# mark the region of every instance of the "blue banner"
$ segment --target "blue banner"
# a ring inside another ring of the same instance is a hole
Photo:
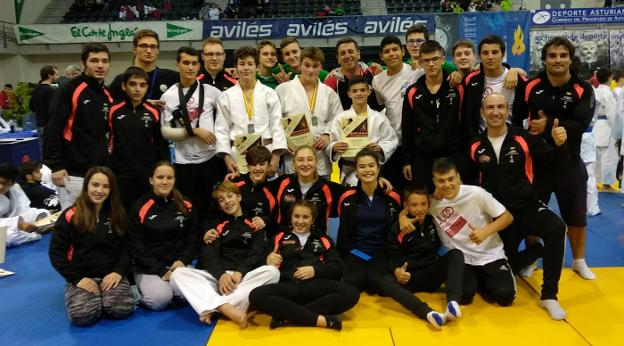
[[[615,23],[620,24],[624,22],[624,7],[605,7],[603,8],[583,8],[549,9],[544,9],[536,10],[532,16],[532,21],[533,25],[566,25],[577,24],[581,25],[594,24],[600,24]]]
[[[520,67],[528,72],[530,58],[529,55],[529,49],[530,17],[528,12],[468,12],[461,15],[459,33],[460,37],[473,41],[476,47],[485,36],[494,34],[498,35],[505,41],[506,47],[506,62],[513,67]]]
[[[277,39],[289,36],[300,38],[330,38],[355,35],[368,36],[403,35],[411,25],[419,23],[425,24],[432,33],[436,24],[433,14],[413,14],[409,15],[364,16],[350,17],[316,18],[253,19],[243,20],[204,21],[203,37],[217,37],[223,39],[234,40]]]

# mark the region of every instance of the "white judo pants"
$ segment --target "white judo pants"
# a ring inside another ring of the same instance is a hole
[[[265,265],[251,271],[246,274],[233,292],[228,295],[221,295],[219,292],[219,280],[204,270],[195,269],[186,267],[177,269],[172,273],[171,280],[177,287],[195,311],[200,315],[216,311],[218,307],[224,304],[230,304],[242,310],[247,310],[249,303],[249,293],[255,288],[264,285],[276,283],[279,281],[280,273],[276,267]],[[233,271],[227,271],[228,274],[233,274]]]

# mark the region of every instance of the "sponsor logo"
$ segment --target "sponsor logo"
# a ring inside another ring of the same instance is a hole
[[[535,94],[538,95],[542,94],[544,91],[543,89],[536,91]]]
[[[31,29],[19,26],[18,29],[19,33],[19,37],[21,41],[24,41],[32,38],[41,36],[45,35],[44,33]]]
[[[534,14],[532,19],[535,24],[544,24],[550,20],[551,18],[551,16],[549,12],[547,11],[539,11]]]
[[[89,99],[87,99],[83,101],[83,104],[87,104],[92,100]]]
[[[209,34],[211,37],[228,38],[256,38],[273,36],[273,24],[255,24],[255,22],[238,21],[236,24],[222,25],[213,25],[210,29]]]
[[[410,17],[405,18],[399,17],[392,17],[389,21],[383,18],[376,20],[369,20],[364,22],[364,33],[367,34],[399,33],[405,33],[409,27],[415,24],[422,24],[426,26],[428,20],[422,19],[413,19]]]
[[[319,22],[314,24],[298,23],[292,23],[288,25],[287,36],[301,37],[318,36],[331,36],[342,35],[347,34],[348,30],[348,23],[346,22],[329,23],[323,22]]]
[[[156,218],[158,216],[156,215],[152,215],[147,218],[150,220],[152,220]]]
[[[124,114],[120,114],[122,115],[118,115],[117,118],[119,120],[123,119],[126,115]]]
[[[192,29],[187,28],[176,25],[170,23],[166,23],[166,35],[167,39],[179,36],[187,33],[193,31]]]
[[[119,40],[124,41],[132,39],[135,32],[140,28],[136,27],[123,27],[115,30],[109,22],[107,27],[98,26],[97,28],[90,25],[84,25],[80,26],[76,25],[70,28],[70,33],[73,38],[91,38],[110,42]]]

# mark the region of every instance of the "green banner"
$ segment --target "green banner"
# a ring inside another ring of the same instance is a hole
[[[23,7],[25,0],[14,0],[15,7],[16,23],[18,24],[20,23],[21,15],[23,8]]]
[[[203,21],[178,21],[162,22],[127,22],[93,23],[34,25],[15,25],[15,32],[19,44],[54,44],[100,42],[131,42],[135,32],[141,29],[151,29],[158,33],[161,41],[192,40],[202,40]]]

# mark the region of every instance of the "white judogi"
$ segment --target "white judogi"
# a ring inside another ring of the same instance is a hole
[[[228,295],[221,295],[219,292],[219,280],[206,271],[187,267],[178,268],[172,273],[171,277],[172,285],[176,286],[196,312],[200,315],[216,311],[219,306],[228,303],[246,312],[249,305],[249,294],[254,288],[269,284],[278,283],[280,276],[280,272],[276,267],[272,266],[264,265],[245,274],[240,282],[232,293]],[[226,271],[227,274],[233,274],[233,271]]]
[[[368,138],[371,143],[377,143],[382,149],[383,155],[380,156],[380,163],[385,163],[386,159],[391,157],[398,146],[398,138],[388,119],[383,114],[372,109],[367,104],[367,122]],[[332,148],[336,143],[341,141],[341,120],[348,117],[353,117],[357,115],[352,106],[351,108],[337,115],[333,120],[330,137],[330,143],[326,150],[326,154],[331,158],[332,162],[338,162],[341,157],[340,153],[332,156]],[[341,168],[341,181],[350,186],[356,186],[358,180],[354,173],[354,166],[343,165]],[[352,157],[344,160],[352,161]]]
[[[589,130],[583,134],[582,138],[580,155],[586,167],[588,176],[587,185],[587,213],[590,217],[601,213],[598,203],[598,193],[596,183],[595,167],[596,155],[596,149],[592,132]]]
[[[306,92],[298,77],[296,75],[294,79],[285,83],[278,85],[275,90],[279,96],[281,103],[283,117],[304,113],[307,121],[311,128],[314,138],[324,134],[330,135],[331,131],[332,122],[335,116],[343,111],[339,96],[334,90],[319,81],[317,84],[317,94],[313,113],[311,110],[310,103]],[[321,176],[331,175],[331,162],[324,150],[317,150],[318,162],[318,174]],[[294,172],[292,166],[292,158],[287,156],[286,161],[287,173]]]
[[[191,127],[196,128],[199,120],[199,127],[215,133],[216,101],[221,93],[218,89],[207,84],[199,84],[191,97],[187,103],[187,108]],[[211,159],[216,153],[214,145],[209,145],[197,136],[193,136],[180,140],[176,140],[174,146],[175,155],[174,159],[174,163],[183,164],[196,164],[205,162]],[[162,127],[173,127],[170,123],[174,118],[172,113],[177,109],[180,103],[178,92],[179,84],[174,84],[160,97],[165,103],[162,113],[161,122]],[[199,87],[204,87],[204,100],[201,114],[199,114]],[[183,88],[183,93],[187,92],[190,88]]]
[[[16,246],[25,243],[41,239],[41,235],[35,232],[28,233],[18,229],[18,223],[20,220],[25,222],[32,223],[40,219],[50,215],[49,211],[42,209],[31,208],[29,199],[18,184],[14,184],[6,193],[0,195],[0,227],[7,227],[7,235],[6,239],[8,247]]]
[[[595,110],[595,123],[592,131],[597,150],[597,154],[595,167],[597,180],[606,185],[612,185],[616,180],[616,170],[618,157],[611,133],[616,119],[616,104],[614,95],[609,87],[601,84],[595,90],[596,105]]]
[[[262,135],[263,142],[273,141],[265,146],[271,151],[283,149],[287,150],[287,144],[285,134],[280,122],[282,115],[279,97],[275,91],[259,82],[256,82],[253,94],[253,116],[249,120],[242,88],[237,84],[223,92],[217,101],[217,109],[218,115],[215,127],[215,134],[217,138],[216,148],[217,154],[221,156],[228,154],[235,159],[236,150],[233,144],[236,136],[248,134],[253,126],[253,133],[258,133]]]

